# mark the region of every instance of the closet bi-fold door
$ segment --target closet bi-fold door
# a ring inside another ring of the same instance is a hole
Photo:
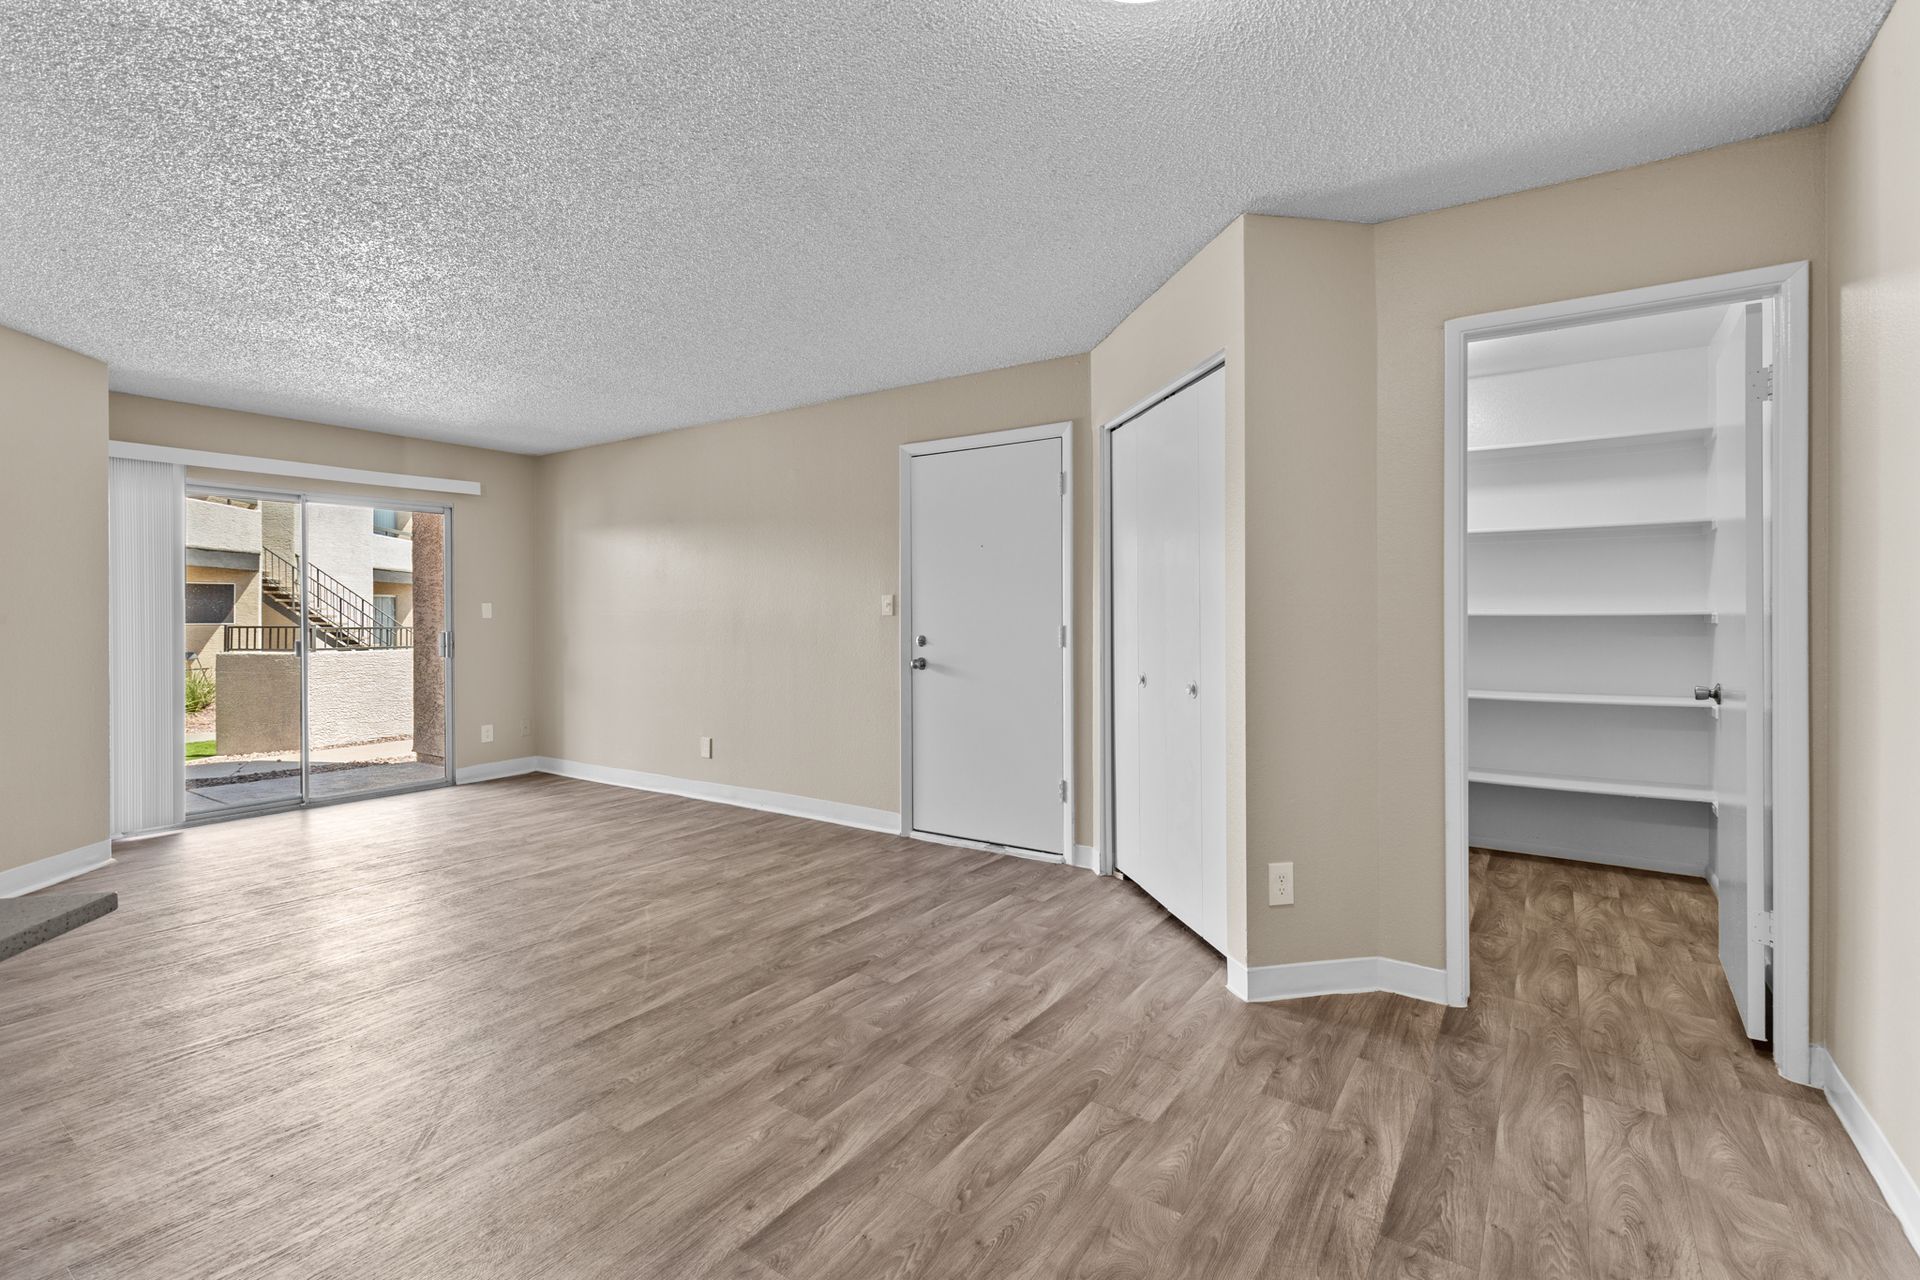
[[[1115,838],[1115,867],[1211,943],[1224,946],[1223,756],[1218,615],[1223,584],[1219,522],[1224,415],[1223,375],[1217,371],[1114,430],[1112,443]]]

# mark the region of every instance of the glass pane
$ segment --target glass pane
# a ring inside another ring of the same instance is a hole
[[[308,598],[311,644],[308,666],[309,788],[313,799],[445,782],[445,669],[437,641],[443,627],[444,515],[355,505],[308,502]]]
[[[300,504],[189,491],[187,499],[185,564],[186,764],[188,820],[300,802],[301,675],[297,647]]]

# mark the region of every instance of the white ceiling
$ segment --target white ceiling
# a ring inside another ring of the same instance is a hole
[[[642,4],[621,0],[10,0],[0,8],[0,322],[106,359],[117,389],[537,453],[1086,350],[1241,211],[1374,221],[1668,156],[1824,119],[1877,28],[1889,0],[751,0]]]

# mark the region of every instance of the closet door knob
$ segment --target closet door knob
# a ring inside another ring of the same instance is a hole
[[[928,660],[923,657],[914,657],[910,664],[913,670],[925,670],[928,665]]]
[[[1148,680],[1147,675],[1143,673],[1138,676],[1138,685],[1143,688],[1147,686]]]
[[[1717,683],[1710,688],[1706,686],[1693,686],[1693,698],[1697,701],[1703,701],[1710,700],[1716,704],[1720,704],[1722,700],[1722,686]]]
[[[1190,699],[1197,699],[1198,689],[1197,683],[1190,682],[1187,686],[1187,693]]]

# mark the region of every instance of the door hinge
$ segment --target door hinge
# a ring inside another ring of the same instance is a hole
[[[1066,471],[1060,472],[1060,495],[1064,497],[1068,491],[1067,485],[1068,477]]]
[[[1771,911],[1757,913],[1753,916],[1751,926],[1752,940],[1768,947],[1774,947],[1776,940],[1774,915]]]
[[[1763,367],[1749,372],[1748,386],[1749,396],[1764,401],[1773,401],[1775,388],[1774,372],[1772,367]]]
[[[1059,792],[1061,802],[1065,803],[1068,796],[1068,785],[1066,781],[1062,780],[1059,785]]]

